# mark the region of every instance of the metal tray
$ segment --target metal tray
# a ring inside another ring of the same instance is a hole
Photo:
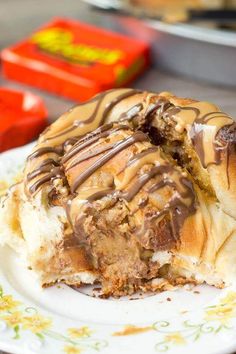
[[[161,21],[149,19],[140,19],[130,16],[119,14],[119,10],[122,10],[122,1],[117,1],[111,4],[113,9],[117,8],[117,12],[106,12],[112,19],[114,23],[114,27],[123,33],[129,34],[136,38],[143,39],[151,43],[152,51],[152,57],[154,65],[162,69],[180,74],[189,76],[198,80],[203,80],[217,84],[222,85],[236,86],[236,31],[221,30],[192,24],[169,24]],[[107,1],[96,0],[96,7],[100,3],[102,9],[106,8]],[[86,0],[91,4],[94,0]]]

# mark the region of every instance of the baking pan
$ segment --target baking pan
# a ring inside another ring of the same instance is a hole
[[[165,23],[158,20],[145,18],[143,19],[138,19],[132,16],[123,15],[124,10],[122,7],[122,2],[112,2],[112,8],[108,5],[110,1],[92,0],[88,0],[85,2],[93,3],[97,6],[107,9],[107,16],[112,16],[115,28],[122,32],[150,42],[152,47],[153,63],[159,68],[200,80],[203,80],[217,84],[222,85],[236,86],[236,31],[221,30],[202,25],[182,23],[176,24]],[[117,11],[114,11],[115,7]]]

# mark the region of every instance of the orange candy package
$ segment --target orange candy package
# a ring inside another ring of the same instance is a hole
[[[25,40],[2,51],[2,55],[3,72],[5,77],[47,90],[54,93],[76,100],[84,101],[100,91],[126,85],[140,74],[149,65],[149,46],[141,41],[76,21],[59,18],[54,20],[37,31]]]
[[[47,112],[43,102],[39,97],[28,92],[23,92],[0,87],[0,153],[11,148],[23,145],[28,142],[37,137],[47,125]]]

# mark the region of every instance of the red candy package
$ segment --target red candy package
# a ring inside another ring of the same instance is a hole
[[[46,127],[47,123],[46,119],[47,115],[46,109],[42,101],[39,97],[28,92],[24,92],[2,88],[0,86],[0,153],[11,148],[23,145],[37,137],[40,132]]]
[[[54,20],[40,29],[23,41],[13,46],[2,51],[3,73],[7,78],[17,80],[75,100],[86,100],[98,92],[115,87],[123,86],[127,84],[141,73],[147,66],[149,62],[149,46],[141,41],[76,21],[58,18]]]

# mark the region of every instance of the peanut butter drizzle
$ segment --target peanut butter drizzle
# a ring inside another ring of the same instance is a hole
[[[124,173],[121,183],[117,184],[116,189],[109,188],[95,193],[90,195],[88,198],[89,201],[93,201],[101,198],[108,195],[108,194],[113,197],[126,199],[128,202],[132,200],[142,187],[152,178],[156,175],[159,174],[170,171],[172,168],[170,165],[156,166],[153,170],[146,173],[137,178],[133,186],[126,190],[125,189],[132,179],[137,176],[138,173],[144,165],[149,164],[153,164],[158,157],[158,163],[160,163],[160,159],[163,163],[165,161],[160,158],[160,152],[158,147],[153,147],[145,149],[141,152],[136,154],[127,162],[126,166],[123,171]]]
[[[106,189],[100,190],[92,194],[91,194],[87,197],[87,201],[90,203],[99,199],[103,199],[102,198],[109,195],[110,196],[115,193],[115,190],[110,188],[111,189]]]
[[[224,150],[228,157],[227,144],[224,145],[220,144],[216,137],[220,129],[227,125],[233,125],[233,120],[225,113],[220,111],[218,107],[208,102],[197,102],[193,104],[184,106],[178,106],[174,104],[174,100],[163,97],[159,98],[155,103],[151,95],[151,100],[146,112],[142,112],[143,108],[144,108],[142,103],[137,104],[129,109],[128,111],[123,113],[120,117],[121,121],[134,119],[136,117],[148,119],[153,117],[155,113],[159,117],[165,116],[173,119],[176,123],[175,129],[178,133],[182,133],[186,130],[195,148],[203,167],[206,168],[211,164],[221,164],[221,154]]]
[[[164,179],[158,183],[153,185],[149,190],[149,193],[153,193],[159,189],[164,187],[167,185],[171,186],[178,193],[174,193],[171,199],[167,201],[166,205],[161,210],[156,212],[151,215],[146,217],[142,226],[136,231],[136,236],[141,237],[146,234],[146,230],[150,229],[153,224],[156,225],[166,216],[170,219],[170,223],[173,237],[177,241],[179,237],[179,231],[183,225],[184,221],[187,217],[195,212],[195,195],[191,181],[186,178],[182,176],[171,180],[168,178]],[[165,246],[164,244],[159,246]]]
[[[176,167],[161,157],[160,148],[154,147],[146,147],[140,152],[131,157],[122,171],[122,178],[117,180],[115,186],[93,188],[85,191],[85,200],[81,199],[83,192],[76,196],[79,187],[94,173],[103,166],[120,152],[135,143],[148,141],[148,137],[140,131],[134,132],[129,136],[112,144],[107,144],[99,149],[90,151],[89,147],[97,143],[97,141],[119,131],[128,129],[124,122],[137,118],[149,120],[155,116],[160,117],[168,117],[176,123],[175,128],[180,134],[186,131],[195,148],[203,167],[207,168],[210,164],[221,164],[221,152],[226,150],[227,162],[229,158],[227,144],[222,144],[217,138],[217,134],[222,127],[233,124],[232,119],[212,104],[205,102],[198,102],[184,106],[175,106],[171,97],[167,99],[162,97],[155,101],[152,96],[150,102],[144,111],[144,102],[138,103],[120,116],[120,124],[111,124],[102,125],[115,105],[127,97],[140,93],[139,91],[127,89],[112,90],[97,96],[87,103],[79,105],[67,113],[62,121],[54,123],[54,134],[52,135],[50,127],[41,137],[35,151],[28,157],[28,163],[33,162],[33,170],[26,175],[29,194],[36,193],[43,184],[51,181],[55,178],[65,178],[65,172],[75,167],[80,163],[96,156],[96,161],[91,163],[87,170],[82,171],[72,182],[71,189],[72,193],[67,204],[66,209],[68,219],[74,229],[71,207],[72,202],[92,203],[105,197],[131,202],[145,185],[155,179],[152,185],[145,189],[146,198],[136,205],[140,208],[145,208],[149,202],[149,197],[163,188],[170,187],[173,191],[172,196],[168,199],[163,208],[149,215],[145,215],[143,225],[136,229],[136,235],[141,238],[147,230],[158,224],[163,218],[167,218],[171,225],[172,233],[176,241],[179,237],[179,231],[187,217],[195,212],[195,195],[192,184]],[[148,165],[152,166],[148,171],[142,168]],[[69,151],[64,149],[71,145]],[[43,159],[44,155],[48,155],[47,159]]]
[[[134,155],[128,162],[126,166],[128,167],[136,163],[142,159],[144,157],[153,153],[155,153],[160,149],[157,147],[149,147],[149,148],[144,150],[139,153]],[[147,163],[146,159],[145,162]]]
[[[64,156],[61,160],[62,164],[67,162],[77,154],[84,149],[90,146],[101,138],[105,138],[107,137],[114,132],[118,131],[122,129],[129,129],[128,126],[123,125],[119,125],[114,128],[112,123],[108,124],[107,124],[100,127],[90,134],[89,134],[84,138],[80,139],[70,150],[69,153]]]
[[[108,197],[115,202],[122,199],[131,202],[134,198],[146,184],[158,175],[159,179],[157,183],[156,180],[149,188],[145,190],[146,198],[139,203],[139,208],[144,208],[148,203],[148,196],[167,186],[173,189],[172,195],[167,201],[163,208],[149,216],[145,216],[144,222],[145,226],[139,228],[136,232],[137,236],[140,237],[145,234],[146,230],[151,228],[151,225],[160,221],[163,217],[168,216],[171,225],[173,237],[177,240],[179,236],[179,231],[183,224],[186,217],[195,212],[195,194],[191,182],[173,165],[162,158],[160,148],[156,147],[149,147],[130,158],[126,165],[121,182],[117,181],[115,186],[110,188],[95,188],[96,192],[94,194],[94,187],[90,190],[86,189],[85,192],[79,193],[78,198],[84,203],[92,203],[105,197]],[[135,132],[131,137],[123,139],[121,142],[116,143],[111,151],[110,150],[101,158],[96,161],[81,175],[73,183],[72,190],[74,191],[82,184],[84,180],[108,161],[107,158],[119,153],[120,149],[116,149],[117,146],[122,146],[122,150],[126,148],[130,145],[129,140],[135,142],[140,141],[140,138],[134,138]],[[151,163],[152,167],[147,171],[142,169],[142,167],[150,165]],[[76,230],[76,220],[74,229]],[[141,141],[144,139],[141,136]]]
[[[49,153],[53,153],[57,155],[60,155],[63,151],[62,147],[60,146],[56,147],[52,147],[48,146],[49,147],[41,147],[36,150],[31,154],[28,156],[27,160],[31,160],[37,157],[39,157],[45,154]]]
[[[172,167],[168,165],[163,165],[165,166],[157,166],[153,167],[150,171],[140,176],[131,187],[125,190],[120,190],[110,189],[102,190],[100,191],[90,195],[87,200],[90,202],[96,200],[103,198],[104,196],[108,196],[113,197],[119,199],[124,199],[128,202],[130,202],[138,193],[147,182],[154,177],[163,173],[166,173],[171,171]],[[163,187],[167,184],[165,183],[164,182]]]
[[[62,172],[60,167],[56,167],[49,173],[48,173],[41,178],[32,184],[29,189],[30,193],[32,193],[36,192],[39,187],[45,183],[52,180],[54,178],[63,176]]]
[[[129,89],[121,89],[119,90],[111,90],[96,96],[88,102],[77,106],[65,114],[63,118],[53,124],[53,136],[50,128],[40,137],[38,145],[33,153],[29,156],[28,160],[32,162],[32,172],[27,174],[26,181],[31,184],[28,189],[31,193],[37,191],[39,187],[53,178],[59,176],[58,165],[66,163],[75,156],[83,149],[89,146],[95,142],[100,138],[106,137],[114,131],[124,128],[124,124],[118,127],[112,128],[112,124],[101,126],[108,116],[113,107],[124,99],[137,94],[141,91]],[[136,117],[142,117],[148,120],[155,115],[159,117],[165,116],[173,119],[176,123],[175,130],[181,134],[185,129],[195,148],[204,169],[211,164],[220,164],[222,151],[226,151],[228,160],[228,145],[223,145],[216,139],[216,135],[223,126],[232,124],[232,119],[212,104],[205,102],[197,102],[193,104],[184,106],[175,106],[174,100],[171,96],[167,98],[161,96],[155,102],[154,94],[150,94],[150,101],[144,112],[144,102],[140,102],[129,109],[120,116],[120,120],[125,121],[129,121]],[[134,163],[135,168],[131,169],[132,173],[130,173],[128,167],[125,173],[127,181],[134,177],[139,167],[140,162],[138,157]],[[37,163],[37,158],[43,157],[47,153],[49,158],[56,163],[45,164],[41,162]],[[107,148],[103,151],[97,152],[97,154],[104,152],[109,156],[115,154],[113,147]],[[72,165],[69,165],[68,169],[72,168],[82,161],[80,157],[78,161],[74,161]],[[68,153],[65,153],[65,147],[71,144],[72,146]],[[84,159],[92,157],[93,155],[88,154],[83,157]],[[87,174],[83,173],[83,180],[87,178]],[[92,132],[83,138],[86,132]],[[78,187],[80,184],[80,178],[78,178]],[[127,182],[124,178],[123,186]],[[93,132],[94,128],[98,129]],[[109,153],[105,152],[110,149]]]
[[[158,152],[158,148],[156,147],[151,147],[133,156],[128,162],[124,169],[124,176],[122,180],[122,182],[119,186],[120,189],[124,188],[137,174],[142,167],[146,164],[152,164],[155,159],[157,158]]]
[[[105,92],[96,96],[91,100],[77,106],[65,114],[63,118],[53,124],[53,134],[51,133],[52,128],[46,129],[45,133],[39,138],[39,143],[33,152],[28,158],[28,162],[29,166],[28,170],[32,169],[31,173],[26,175],[26,180],[27,184],[26,193],[30,192],[31,194],[37,191],[39,187],[45,183],[50,181],[53,177],[58,176],[58,171],[43,167],[40,162],[38,163],[36,159],[45,155],[48,154],[50,158],[60,163],[66,147],[70,144],[74,145],[78,139],[78,137],[82,137],[87,133],[92,131],[102,125],[108,116],[113,107],[124,99],[137,94],[141,91],[130,89],[117,89]],[[79,151],[80,148],[76,146],[76,149],[67,156],[68,159]],[[37,179],[32,185],[27,186],[34,178]],[[38,178],[42,174],[42,178]]]
[[[132,107],[126,112],[122,113],[119,118],[119,120],[120,122],[130,120],[137,116],[139,112],[143,109],[143,104],[141,103],[139,103],[137,104]]]
[[[51,171],[53,167],[57,167],[60,165],[57,162],[50,158],[43,161],[39,166],[39,167],[32,172],[27,174],[27,177],[28,181],[29,181],[41,174],[45,172],[51,172]]]
[[[122,192],[121,196],[128,202],[130,202],[136,195],[147,182],[154,177],[161,174],[166,173],[171,171],[173,167],[170,165],[164,165],[160,166],[155,166],[149,171],[140,176],[135,182],[129,189]]]
[[[217,106],[207,102],[196,102],[196,103],[184,106],[174,106],[167,108],[167,110],[162,113],[176,122],[175,130],[179,133],[183,133],[185,129],[195,148],[203,167],[206,168],[211,164],[221,164],[221,152],[226,150],[228,146],[220,144],[216,137],[220,129],[227,125],[233,124],[233,120],[225,113],[221,112]]]
[[[137,94],[141,91],[130,89],[119,89],[117,90],[113,90],[107,91],[96,96],[88,102],[81,104],[75,107],[71,110],[65,114],[63,121],[56,121],[53,126],[53,135],[50,134],[50,130],[43,136],[42,143],[47,144],[51,146],[57,146],[64,143],[67,139],[75,136],[79,137],[85,135],[85,134],[94,130],[103,124],[108,116],[113,107],[124,99]]]
[[[128,147],[136,142],[147,141],[149,140],[147,136],[143,133],[141,131],[137,131],[132,135],[112,145],[112,147],[104,154],[93,163],[88,169],[84,171],[76,178],[71,187],[72,194],[73,193],[75,193],[78,187],[89,177],[98,169],[101,167],[110,160],[117,154]],[[91,158],[94,155],[90,155]]]

